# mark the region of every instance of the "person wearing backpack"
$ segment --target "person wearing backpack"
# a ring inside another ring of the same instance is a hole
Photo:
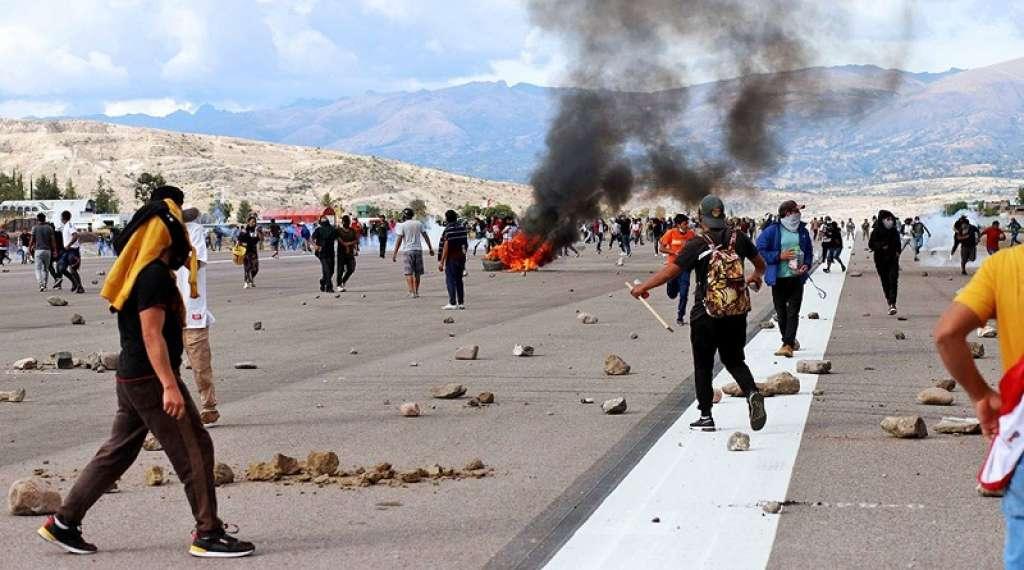
[[[637,298],[648,296],[649,291],[677,278],[683,272],[695,271],[696,287],[691,315],[691,342],[694,366],[694,378],[700,418],[689,425],[693,430],[715,431],[715,423],[711,414],[714,392],[712,385],[714,364],[716,353],[747,399],[750,425],[756,432],[764,427],[767,418],[763,398],[745,361],[747,315],[751,310],[748,286],[758,290],[762,284],[766,263],[747,234],[727,229],[724,203],[717,197],[709,194],[700,203],[700,223],[704,234],[688,242],[673,264],[669,264],[645,282],[632,288],[631,294]],[[744,273],[744,260],[750,260],[754,266],[754,272],[746,277]]]
[[[757,250],[766,263],[765,282],[772,290],[772,296],[783,344],[774,355],[792,358],[799,346],[797,335],[804,285],[808,278],[808,270],[813,263],[813,247],[811,235],[801,217],[801,206],[790,199],[779,205],[779,221],[768,225],[757,239]]]

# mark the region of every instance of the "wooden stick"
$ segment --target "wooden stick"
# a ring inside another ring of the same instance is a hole
[[[642,297],[637,298],[651,313],[660,323],[668,332],[674,332],[674,330],[656,311],[648,302],[647,300]],[[628,282],[625,283],[627,289],[631,292],[634,286]]]

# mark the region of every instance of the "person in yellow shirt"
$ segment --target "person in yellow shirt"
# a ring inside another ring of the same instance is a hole
[[[689,226],[689,218],[684,214],[678,214],[673,218],[674,226],[663,234],[659,242],[660,250],[667,255],[666,265],[672,265],[689,240],[694,238],[696,234]],[[667,283],[666,290],[669,298],[674,299],[678,297],[677,317],[676,324],[684,327],[690,284],[690,272],[684,271],[674,280]]]
[[[971,398],[984,434],[992,438],[998,431],[1002,401],[999,393],[991,388],[982,376],[974,362],[966,339],[972,330],[982,326],[990,319],[998,319],[1000,350],[1004,372],[1016,365],[1024,354],[1024,328],[1018,319],[1024,314],[1024,248],[1009,248],[989,257],[943,315],[935,328],[934,335],[937,348],[943,362],[949,372]],[[1002,508],[1007,527],[1004,555],[1005,568],[1024,568],[1024,470],[1018,465],[1003,498]]]

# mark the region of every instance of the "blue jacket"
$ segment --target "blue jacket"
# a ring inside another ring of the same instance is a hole
[[[778,221],[766,227],[758,236],[756,244],[760,254],[766,262],[767,266],[764,280],[768,286],[775,286],[780,262],[784,263],[779,257],[781,250],[781,225]],[[809,268],[813,263],[813,247],[811,237],[805,223],[801,222],[798,232],[803,259],[800,265],[805,265]],[[805,273],[800,280],[805,283],[809,275]]]

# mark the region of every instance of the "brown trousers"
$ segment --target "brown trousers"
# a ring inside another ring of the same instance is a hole
[[[214,454],[212,440],[200,420],[198,412],[188,390],[179,378],[178,386],[185,400],[185,417],[178,421],[163,412],[163,390],[159,380],[154,378],[129,382],[118,382],[116,389],[118,404],[111,435],[78,477],[58,513],[61,520],[69,525],[79,525],[89,509],[126,471],[136,460],[148,432],[152,432],[161,445],[182,483],[196,521],[196,528],[200,533],[220,531],[224,526],[217,516],[217,503],[213,476]]]
[[[185,328],[183,332],[184,348],[189,361],[200,396],[201,407],[203,411],[216,410],[217,402],[212,369],[212,358],[209,340],[209,328],[195,329]]]

